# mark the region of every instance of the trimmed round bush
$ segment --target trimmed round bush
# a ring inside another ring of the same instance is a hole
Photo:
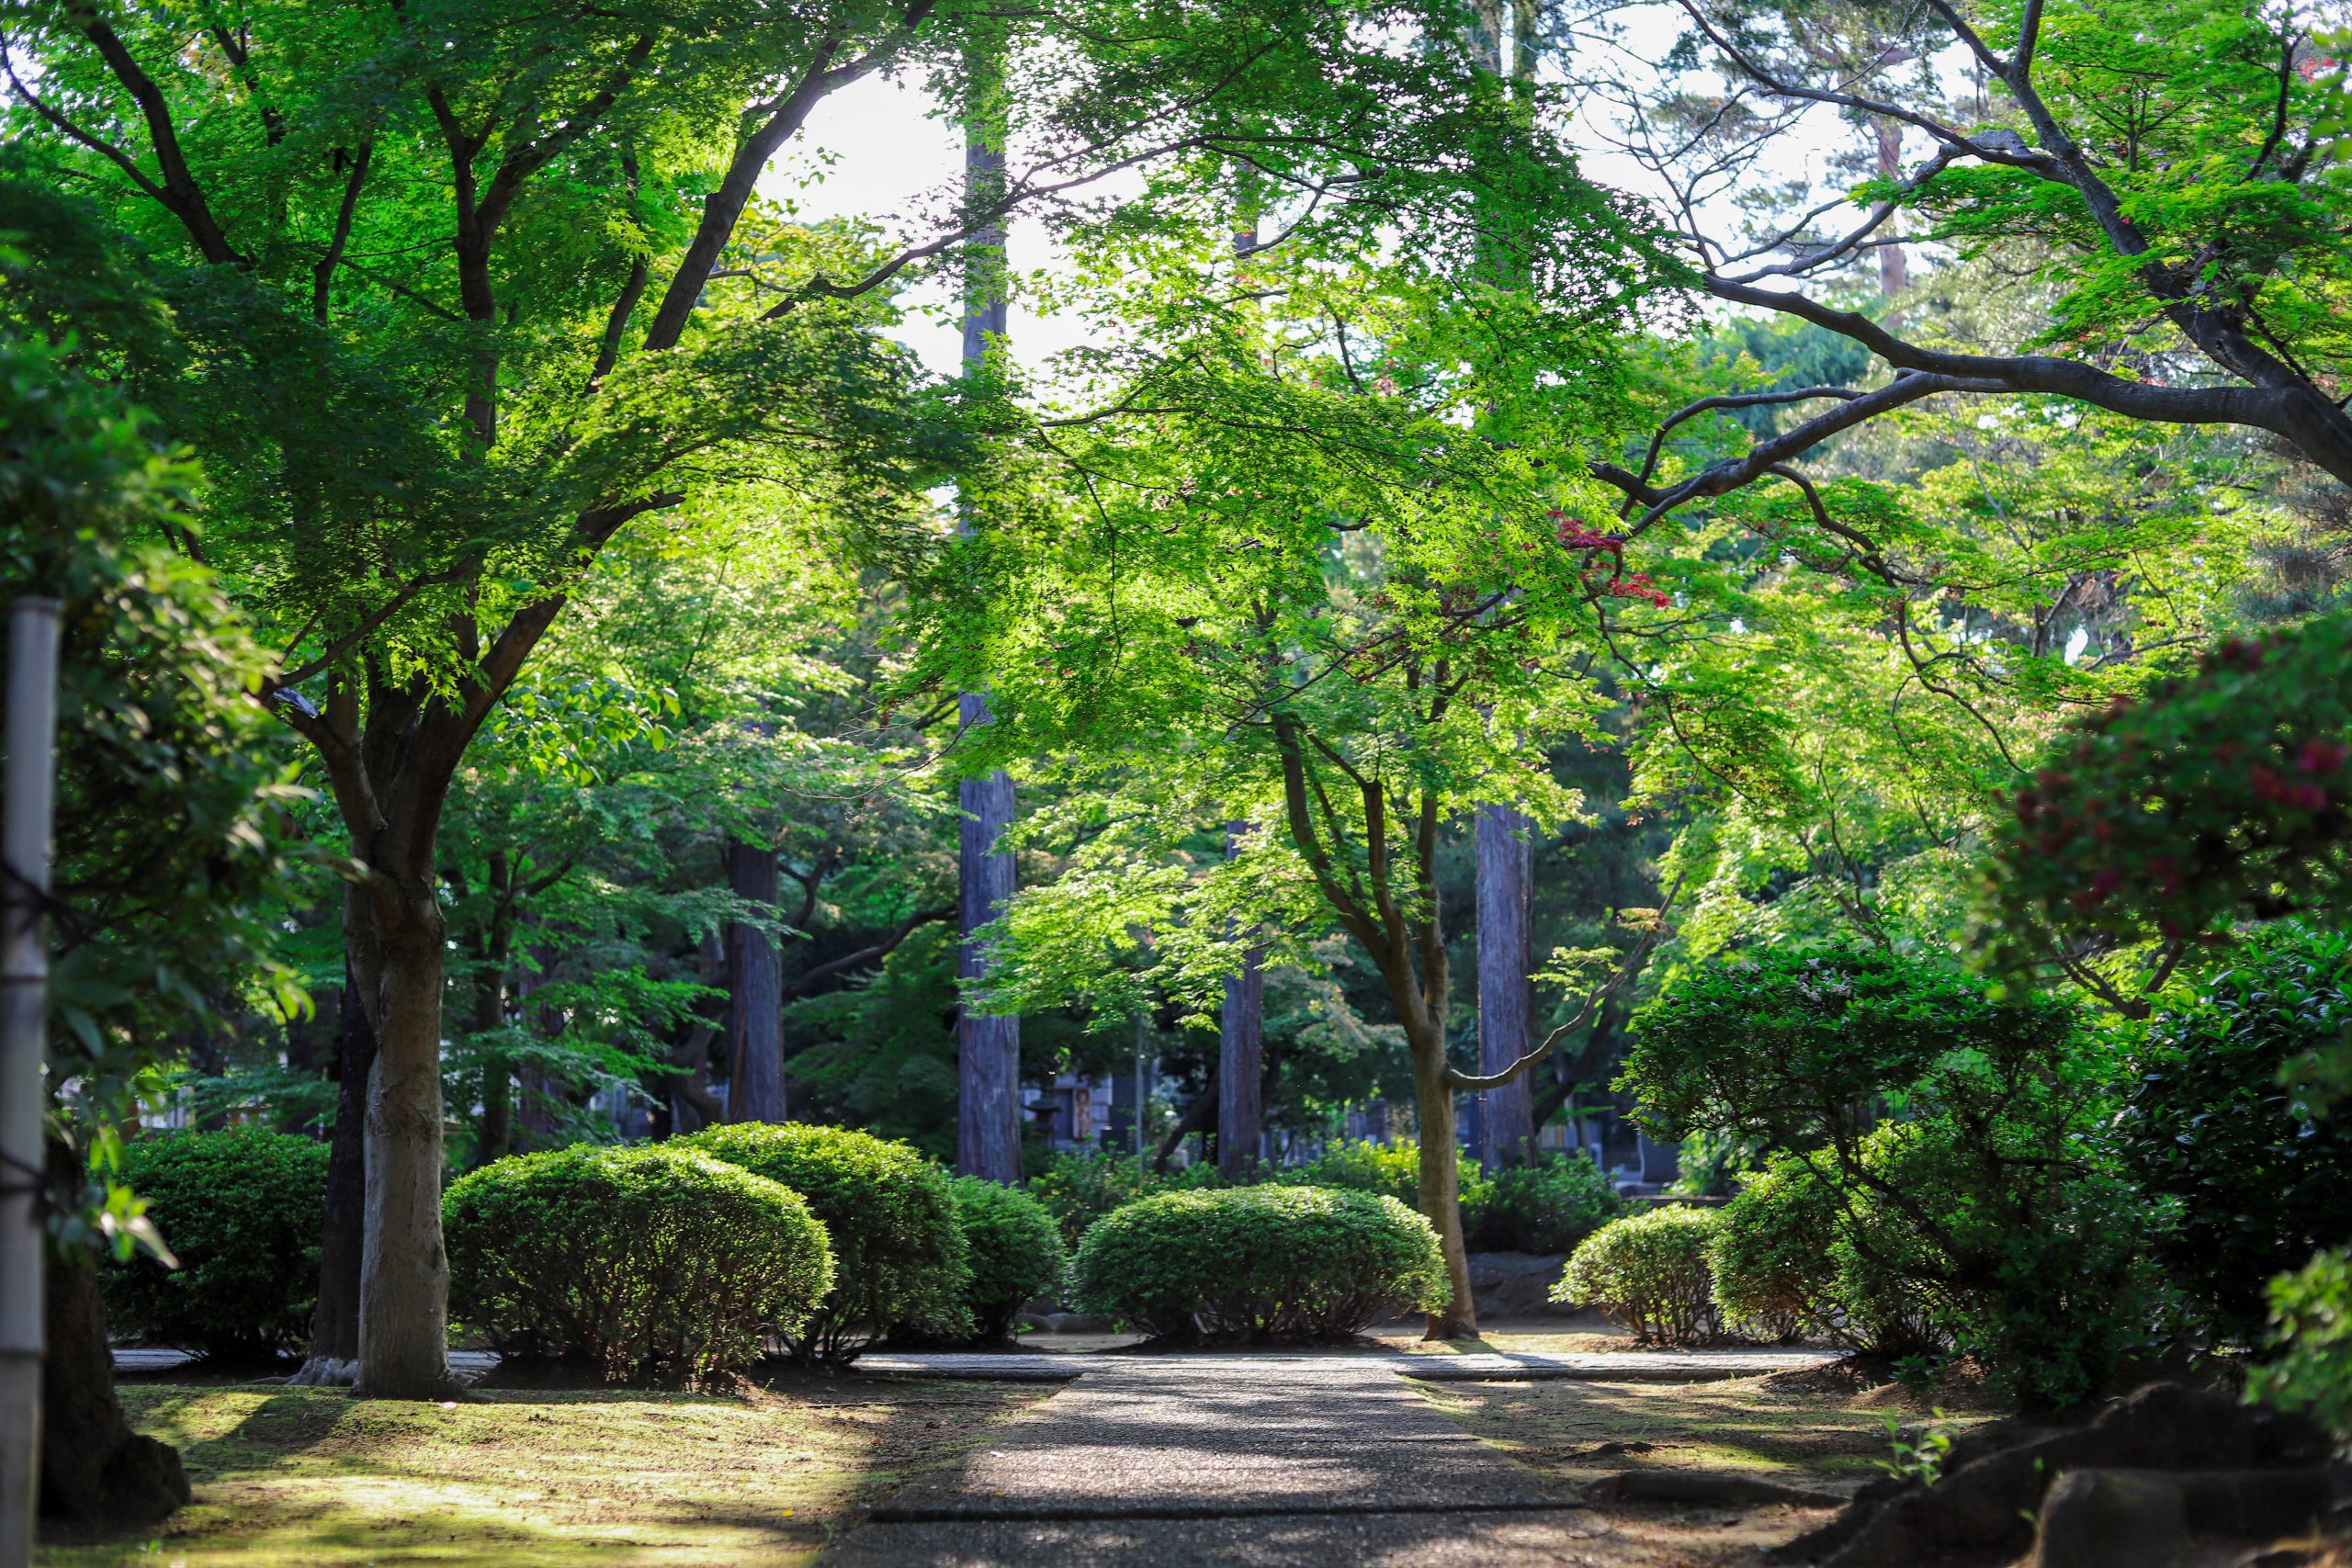
[[[918,1325],[941,1337],[961,1337],[971,1333],[963,1300],[968,1271],[965,1236],[947,1175],[912,1145],[851,1129],[810,1124],[747,1122],[713,1127],[671,1142],[671,1146],[695,1149],[785,1185],[804,1198],[831,1236],[834,1260],[834,1287],[803,1331],[786,1337],[787,1348],[799,1359],[846,1362],[898,1325]]]
[[[1296,1341],[1330,1340],[1353,1335],[1384,1311],[1404,1303],[1436,1310],[1451,1298],[1437,1235],[1422,1216],[1391,1197],[1330,1189],[1270,1185],[1164,1193],[1123,1207],[1088,1228],[1069,1272],[1072,1292],[1080,1309],[1114,1317],[1159,1337],[1187,1342],[1203,1337]]]
[[[1673,1204],[1613,1221],[1577,1247],[1551,1297],[1556,1302],[1589,1305],[1634,1332],[1642,1344],[1688,1345],[1713,1337],[1718,1328],[1709,1259],[1710,1250],[1723,1223],[1719,1210]]]
[[[1718,1318],[1754,1337],[1788,1343],[1810,1333],[1842,1337],[1848,1316],[1839,1304],[1839,1267],[1831,1241],[1840,1229],[1837,1197],[1801,1160],[1791,1158],[1755,1177],[1724,1209],[1708,1254]]]
[[[187,1132],[139,1139],[125,1145],[122,1174],[181,1264],[170,1271],[144,1253],[104,1269],[103,1296],[111,1332],[187,1349],[223,1361],[262,1361],[302,1345],[316,1292],[328,1153],[325,1144],[254,1127],[220,1132]]]
[[[443,1199],[452,1315],[485,1334],[503,1353],[585,1361],[613,1382],[677,1382],[747,1366],[763,1355],[768,1337],[800,1331],[833,1284],[833,1269],[824,1227],[799,1195],[773,1181],[673,1144],[633,1147],[583,1145],[502,1159],[458,1179]]]
[[[962,1177],[951,1183],[955,1204],[966,1243],[969,1274],[962,1297],[975,1340],[994,1341],[1004,1337],[1022,1305],[1031,1299],[1057,1286],[1066,1264],[1066,1253],[1055,1219],[1044,1205],[1027,1192],[975,1177]]]
[[[1500,1169],[1492,1179],[1473,1224],[1471,1204],[1464,1201],[1464,1222],[1474,1246],[1537,1254],[1568,1253],[1599,1227],[1621,1213],[1624,1204],[1609,1180],[1590,1158],[1549,1153],[1527,1164]]]

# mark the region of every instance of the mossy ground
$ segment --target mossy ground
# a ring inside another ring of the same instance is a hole
[[[1669,1468],[1746,1474],[1802,1489],[1845,1493],[1883,1472],[1894,1454],[1891,1427],[1914,1427],[1928,1417],[1922,1404],[1894,1386],[1842,1368],[1695,1384],[1571,1382],[1417,1384],[1427,1399],[1470,1433],[1512,1458],[1573,1485],[1597,1481],[1616,1470]],[[1832,1510],[1778,1505],[1719,1506],[1608,1503],[1594,1508],[1593,1562],[1616,1568],[1724,1568],[1755,1562],[1759,1549],[1784,1543],[1829,1518]],[[1954,1428],[1988,1417],[1995,1408],[1981,1397],[1955,1389],[1940,1420]]]
[[[453,1404],[356,1401],[343,1392],[194,1382],[127,1384],[120,1393],[134,1425],[179,1447],[196,1492],[195,1503],[160,1526],[127,1536],[51,1540],[38,1555],[41,1568],[345,1568],[410,1562],[447,1568],[684,1565],[759,1568],[807,1562],[867,1504],[919,1472],[956,1460],[1010,1416],[1052,1392],[1037,1385],[893,1382],[788,1373],[731,1396],[603,1389],[501,1389]]]

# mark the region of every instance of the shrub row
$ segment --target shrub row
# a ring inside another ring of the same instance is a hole
[[[453,1182],[443,1206],[454,1316],[506,1353],[576,1359],[620,1381],[686,1381],[747,1364],[773,1342],[796,1357],[848,1360],[877,1336],[910,1324],[935,1336],[1001,1337],[1023,1302],[1058,1283],[1064,1254],[1050,1215],[1026,1193],[972,1179],[952,1181],[910,1146],[838,1128],[745,1124],[634,1148],[583,1145],[499,1161]],[[311,1139],[244,1129],[141,1139],[128,1147],[125,1172],[183,1264],[169,1272],[143,1257],[107,1269],[105,1296],[115,1332],[230,1360],[265,1359],[301,1345],[315,1289],[327,1149]]]

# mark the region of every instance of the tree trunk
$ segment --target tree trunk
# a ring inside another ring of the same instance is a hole
[[[322,1230],[319,1284],[306,1362],[291,1382],[309,1384],[348,1384],[356,1375],[358,1351],[358,1302],[365,1220],[365,1141],[368,1089],[377,1051],[375,1030],[370,1012],[377,993],[375,985],[361,978],[353,967],[347,935],[345,979],[336,1046],[337,1111],[332,1134]],[[368,919],[362,898],[356,892],[346,897],[346,921]]]
[[[481,1059],[481,1112],[471,1161],[474,1169],[490,1164],[510,1153],[513,1145],[514,1106],[511,1063],[504,1050],[484,1049]],[[506,954],[504,942],[493,938],[477,955],[480,968],[477,976],[473,1028],[478,1036],[503,1029],[506,1022]]]
[[[1439,1235],[1453,1295],[1444,1311],[1427,1314],[1424,1339],[1437,1341],[1476,1337],[1477,1325],[1460,1214],[1454,1092],[1445,1079],[1446,1061],[1442,1036],[1422,1028],[1409,1034],[1415,1079],[1419,1166],[1419,1189],[1421,1209]]]
[[[1895,179],[1901,176],[1902,124],[1883,117],[1875,117],[1870,121],[1874,140],[1875,171],[1882,179]],[[1905,247],[1899,243],[1888,243],[1878,250],[1881,296],[1891,299],[1902,294],[1907,287],[1907,266]],[[1895,219],[1888,224],[1887,237],[1893,239],[1899,231]]]
[[[457,1388],[447,1364],[447,1267],[440,1224],[443,1148],[440,1014],[446,966],[446,922],[432,886],[422,878],[376,894],[374,928],[380,952],[381,1007],[377,1055],[369,1081],[366,1120],[365,1200],[356,1390],[363,1397],[442,1399]]]
[[[1009,1184],[1020,1180],[1019,1106],[1019,1021],[1016,1018],[982,1015],[967,1007],[958,1013],[958,1111],[957,1172]],[[995,845],[1013,817],[1014,798],[1011,777],[1000,771],[958,785],[963,816],[959,838],[959,979],[971,980],[986,976],[990,959],[976,933],[1015,891],[1014,856]],[[966,725],[988,722],[986,699],[967,693],[961,700]]]
[[[1220,1089],[1221,1075],[1218,1067],[1212,1067],[1208,1080],[1163,1137],[1153,1162],[1155,1174],[1166,1174],[1173,1155],[1185,1138],[1197,1132],[1205,1135],[1213,1125],[1222,1100]]]
[[[958,1013],[958,1172],[1008,1184],[1020,1179],[1018,1019],[978,1015],[967,1007]],[[1014,813],[1013,785],[1008,774],[1001,771],[959,784],[959,979],[984,977],[989,960],[974,934],[1014,892],[1016,874],[1012,853],[997,847]],[[976,207],[1000,199],[1005,188],[1004,45],[1001,35],[975,34],[966,47],[966,199]],[[1005,279],[1005,231],[1001,223],[978,228],[962,247],[965,268],[961,359],[966,377],[981,374],[991,349],[1001,350],[1009,332],[1009,308]],[[959,725],[965,729],[989,722],[987,696],[967,692],[959,697]],[[968,502],[959,513],[958,529],[968,533],[978,525]]]
[[[729,1004],[727,1049],[730,1073],[727,1114],[729,1122],[781,1123],[788,1119],[783,1058],[781,965],[775,937],[755,925],[730,922],[726,936]],[[773,911],[778,897],[778,867],[772,849],[736,840],[728,845],[725,855],[730,892]]]
[[[1532,875],[1532,822],[1522,814],[1505,807],[1482,806],[1476,820],[1478,1028],[1482,1073],[1500,1072],[1530,1048],[1532,1000],[1529,913]],[[1532,1089],[1524,1073],[1507,1085],[1484,1091],[1479,1125],[1481,1163],[1487,1171],[1527,1162],[1534,1144]]]
[[[145,1524],[164,1517],[190,1499],[190,1489],[175,1450],[130,1430],[115,1393],[109,1341],[96,1269],[85,1253],[62,1259],[51,1254],[46,1264],[43,1296],[46,1345],[42,1366],[40,1481],[40,1513],[85,1523]],[[50,1139],[44,1154],[52,1179],[78,1190],[83,1177],[78,1155],[61,1140]]]
[[[1219,1100],[1217,1128],[1219,1174],[1230,1180],[1245,1180],[1259,1164],[1263,1121],[1264,1076],[1262,1059],[1263,992],[1263,946],[1252,945],[1247,953],[1240,972],[1226,978],[1224,1006],[1220,1020]],[[1250,824],[1236,821],[1227,826],[1227,860],[1238,854]],[[1255,234],[1236,236],[1237,244]]]

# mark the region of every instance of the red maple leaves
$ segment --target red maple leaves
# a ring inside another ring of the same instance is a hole
[[[1625,573],[1623,559],[1624,536],[1603,533],[1588,528],[1582,520],[1554,509],[1548,514],[1555,524],[1558,541],[1565,549],[1586,554],[1589,558],[1604,554],[1610,558],[1611,570],[1606,581],[1596,581],[1597,567],[1589,563],[1582,575],[1589,590],[1598,594],[1618,598],[1641,600],[1661,609],[1671,606],[1671,595],[1656,585],[1648,573]]]

